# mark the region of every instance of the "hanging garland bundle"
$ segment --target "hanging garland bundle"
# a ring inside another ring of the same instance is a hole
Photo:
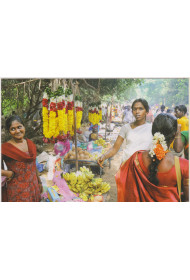
[[[81,126],[81,122],[82,120],[83,110],[82,105],[81,98],[80,96],[76,96],[75,99],[76,116],[76,127],[77,131]]]
[[[101,106],[101,102],[97,102],[99,103],[91,103],[89,109],[89,122],[93,124],[94,125],[99,124],[99,123],[102,119],[102,113]]]
[[[48,87],[44,93],[42,103],[43,126],[44,142],[48,142],[50,138],[65,139],[70,137],[74,135],[74,103],[72,91],[68,88],[64,91],[63,87],[59,87],[57,91],[53,93]],[[76,114],[76,127],[77,131],[80,128],[81,124],[83,111],[82,104],[80,96],[76,96],[75,100]],[[96,122],[99,122],[98,115],[98,109],[97,111],[96,118]]]
[[[43,133],[46,138],[49,138],[49,123],[48,108],[48,95],[45,91],[44,93],[42,103],[42,107],[43,105],[42,109],[43,123]]]
[[[67,134],[67,116],[65,113],[65,97],[64,95],[60,96],[63,92],[63,88],[61,87],[60,86],[56,92],[51,92],[50,88],[46,88],[46,90],[44,93],[42,103],[43,109],[42,107],[43,125],[43,133],[45,137],[44,142],[48,142],[47,138],[48,139],[52,138],[59,138],[60,134],[64,134],[63,133]]]
[[[55,132],[57,132],[56,129],[57,124],[56,117],[57,110],[56,105],[56,98],[52,97],[50,99],[50,106],[49,121],[49,138],[57,136],[55,134]]]

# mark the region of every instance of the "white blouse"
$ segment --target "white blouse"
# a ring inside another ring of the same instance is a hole
[[[137,128],[132,129],[129,123],[123,126],[122,127],[119,133],[119,137],[120,136],[125,139],[126,139],[126,146],[123,152],[122,158],[121,162],[123,162],[130,158],[136,151],[141,150],[149,150],[151,146],[152,140],[152,124],[148,123],[145,123],[145,124],[135,127]]]

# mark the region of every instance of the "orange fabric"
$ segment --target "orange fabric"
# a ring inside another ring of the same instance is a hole
[[[168,173],[158,173],[158,177],[160,185],[158,186],[151,183],[147,178],[148,174],[148,170],[142,165],[142,152],[136,152],[121,166],[119,171],[116,173],[115,177],[117,185],[118,193],[118,202],[170,202],[179,202],[179,197],[177,187],[177,181],[175,171],[175,166],[171,170],[172,175],[172,181],[169,175],[168,177]],[[180,164],[182,173],[182,177],[185,172],[187,177],[188,169],[188,161],[183,158],[184,162],[180,160]],[[164,176],[164,179],[168,184],[164,184],[163,185],[164,181],[160,179]],[[184,163],[185,165],[185,170],[184,172],[183,168]],[[166,181],[167,177],[168,181]]]

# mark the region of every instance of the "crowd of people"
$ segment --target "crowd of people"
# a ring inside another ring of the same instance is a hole
[[[122,117],[123,125],[115,142],[112,148],[98,158],[97,163],[103,168],[104,161],[114,156],[125,142],[125,146],[123,153],[119,170],[115,176],[118,193],[117,200],[120,202],[150,201],[151,202],[189,201],[189,121],[187,115],[187,109],[185,105],[179,105],[175,107],[173,112],[168,108],[163,105],[158,109],[156,105],[151,108],[145,99],[139,98],[134,101],[131,106],[128,105],[123,108]],[[25,138],[25,128],[23,122],[19,116],[14,115],[6,119],[6,128],[11,139],[2,144],[2,166],[1,175],[5,178],[6,186],[2,187],[2,201],[21,201],[25,202],[30,201],[36,202],[40,201],[40,194],[42,191],[42,187],[36,166],[36,148],[34,143],[30,140]],[[96,139],[97,131],[94,127],[89,137],[92,140]],[[107,109],[106,106],[102,116],[108,116]],[[116,116],[121,113],[117,107],[114,112]],[[3,168],[5,163],[7,168]]]

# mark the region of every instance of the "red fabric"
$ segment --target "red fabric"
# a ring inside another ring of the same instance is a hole
[[[15,174],[14,178],[11,181],[7,182],[7,188],[3,188],[2,193],[3,191],[2,201],[15,202],[40,202],[40,191],[37,178],[36,171],[36,151],[35,144],[31,140],[27,139],[29,154],[21,151],[9,143],[2,144],[2,149],[3,159],[7,166],[8,170],[12,170]]]
[[[23,161],[30,162],[35,160],[36,158],[36,147],[34,143],[31,140],[27,139],[26,139],[28,147],[29,153],[29,155],[24,152],[20,150],[10,143],[3,143],[2,146],[2,155],[3,155],[18,161]]]
[[[171,168],[170,172],[164,173],[158,173],[159,187],[149,182],[147,178],[148,171],[142,164],[142,152],[135,152],[120,168],[120,169],[115,176],[118,192],[118,201],[121,202],[179,202],[179,197],[177,187],[177,180],[175,170],[175,166]],[[180,158],[180,164],[182,176],[183,179],[184,173],[187,173],[188,165],[187,166],[188,161],[183,159],[182,161]]]

